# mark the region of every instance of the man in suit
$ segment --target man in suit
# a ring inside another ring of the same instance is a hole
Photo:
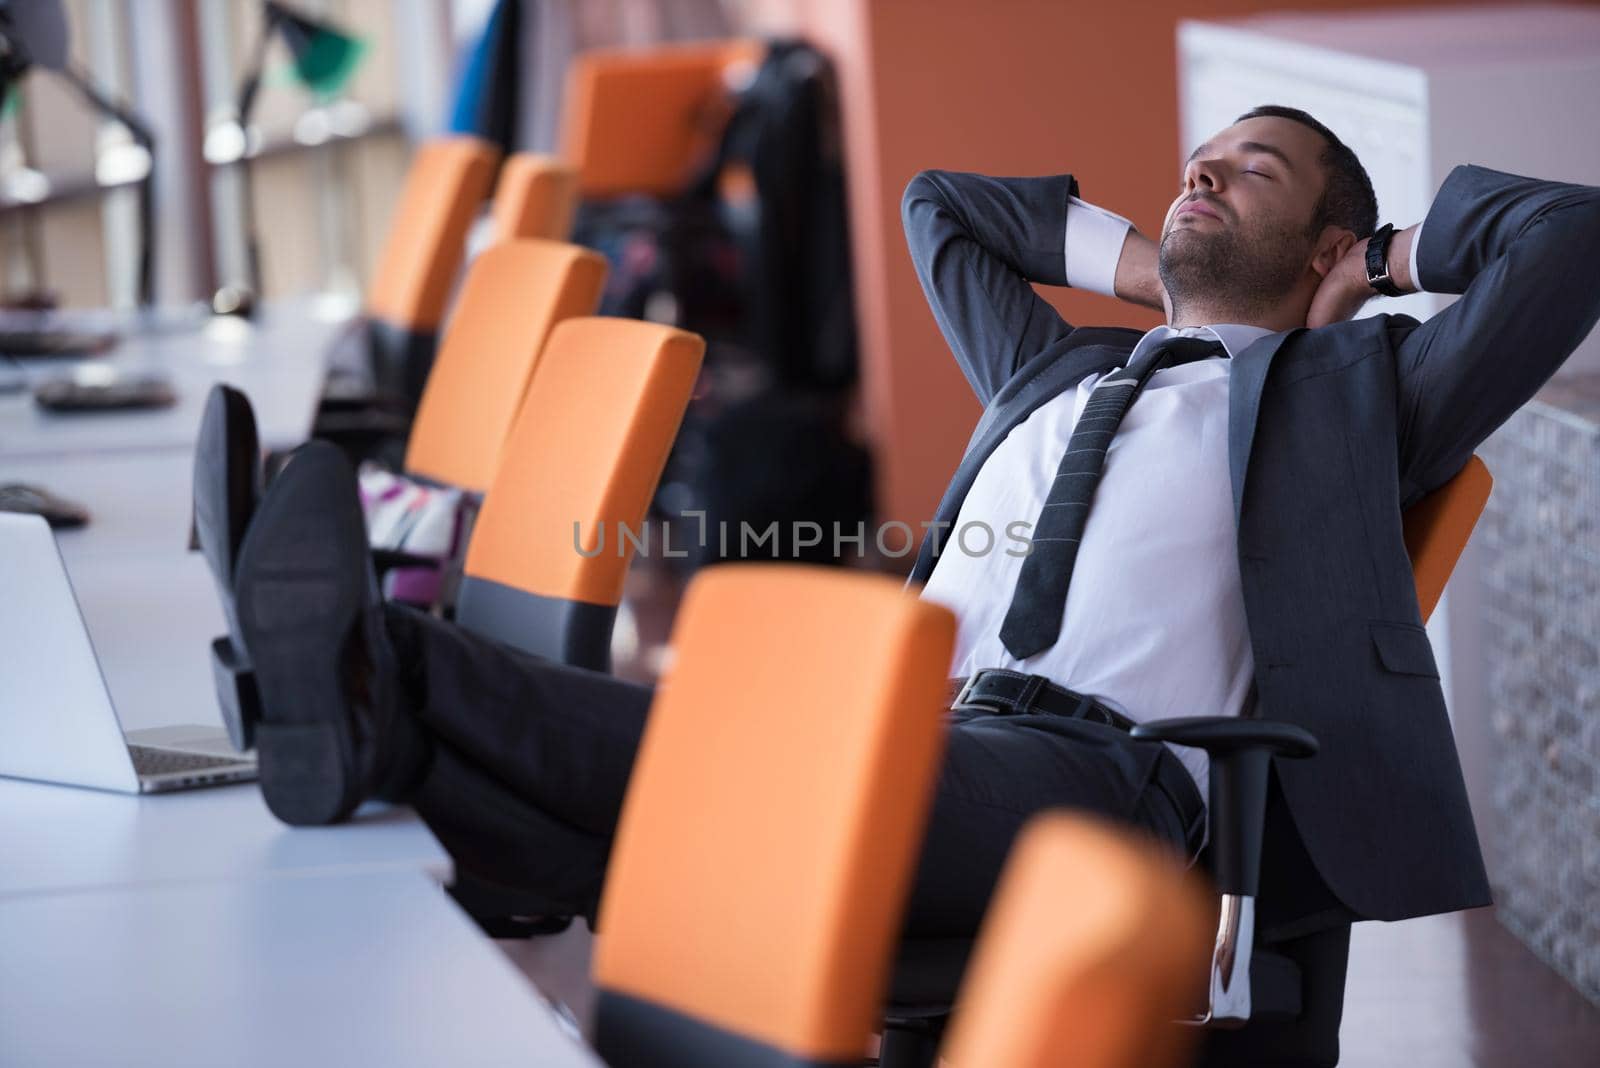
[[[1279,937],[1338,919],[1396,919],[1487,904],[1489,895],[1430,646],[1420,619],[1401,529],[1401,510],[1451,478],[1485,437],[1538,389],[1596,323],[1600,289],[1577,268],[1600,231],[1600,193],[1591,187],[1536,181],[1468,165],[1452,170],[1423,223],[1393,234],[1384,261],[1394,290],[1464,294],[1427,324],[1399,315],[1347,320],[1375,292],[1365,253],[1377,219],[1369,181],[1353,154],[1304,112],[1258,107],[1194,151],[1156,244],[1077,200],[1072,177],[1008,180],[949,174],[920,174],[905,194],[904,215],[920,277],[944,332],[986,410],[935,520],[960,527],[968,511],[1027,510],[1042,494],[998,487],[994,469],[1028,470],[1005,456],[1063,440],[1047,423],[1093,380],[1171,332],[1221,340],[1222,358],[1158,371],[1117,432],[1076,562],[1063,632],[1083,636],[1017,661],[1001,641],[1008,602],[990,597],[961,613],[960,670],[1050,664],[1092,692],[1141,691],[1148,702],[1125,709],[1133,717],[1256,712],[1309,728],[1322,744],[1317,759],[1279,763],[1276,778],[1308,858],[1301,892],[1264,920]],[[1085,285],[1167,311],[1168,325],[1147,333],[1071,328],[1027,282]],[[930,537],[913,570],[932,595],[956,604],[1016,562],[943,553]],[[1159,602],[1172,625],[1155,637],[1131,601]],[[1149,498],[1133,515],[1111,505],[1115,492]],[[1095,577],[1133,573],[1097,598]],[[1055,456],[1032,454],[1033,467],[1055,470]]]
[[[1379,230],[1370,182],[1356,157],[1310,115],[1274,106],[1253,111],[1200,146],[1186,164],[1158,243],[1080,199],[1071,175],[1016,180],[927,171],[911,181],[902,207],[913,260],[946,339],[986,408],[911,576],[961,618],[946,758],[909,906],[910,933],[953,936],[974,932],[1014,833],[1032,813],[1050,806],[1082,807],[1147,831],[1192,857],[1205,838],[1205,760],[1129,736],[1132,723],[1178,715],[1254,713],[1306,726],[1322,741],[1321,756],[1276,770],[1301,868],[1284,908],[1264,921],[1282,936],[1361,918],[1395,919],[1485,904],[1488,888],[1401,534],[1401,509],[1451,478],[1481,442],[1554,372],[1600,317],[1600,291],[1580,268],[1600,241],[1600,190],[1461,165],[1450,173],[1421,226]],[[414,804],[468,873],[542,894],[554,911],[592,913],[651,690],[516,653],[375,597],[351,472],[331,449],[313,443],[297,453],[257,507],[245,491],[231,413],[214,405],[200,444],[197,485],[200,538],[223,586],[238,597],[233,636],[254,659],[263,706],[262,784],[269,805],[291,823],[331,822],[374,793]],[[1032,291],[1031,282],[1098,289],[1166,312],[1168,323],[1151,331],[1072,327]],[[1424,288],[1463,297],[1426,324],[1398,315],[1349,320],[1369,297]],[[974,523],[1029,535],[1028,552],[976,551],[960,535]]]

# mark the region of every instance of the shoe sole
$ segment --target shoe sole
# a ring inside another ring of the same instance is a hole
[[[341,652],[367,601],[365,561],[342,550],[346,546],[365,547],[365,527],[358,507],[354,475],[332,446],[323,446],[332,456],[314,454],[321,442],[311,444],[289,463],[259,508],[239,557],[236,585],[237,611],[260,693],[261,718],[255,729],[260,781],[267,805],[278,818],[291,825],[318,825],[342,821],[359,801],[351,738],[350,712],[340,677]]]
[[[193,521],[196,539],[217,590],[228,633],[212,642],[212,672],[221,714],[233,746],[242,753],[254,747],[253,724],[259,715],[253,701],[255,693],[249,658],[241,636],[233,591],[234,570],[242,540],[255,510],[260,490],[260,459],[259,438],[252,408],[245,395],[225,385],[216,385],[207,398],[195,452],[192,480]]]
[[[235,616],[231,603],[234,573],[244,533],[248,528],[260,492],[260,460],[259,439],[252,406],[242,393],[219,384],[208,399],[197,448],[193,478],[193,513],[201,550],[224,603],[225,615],[236,637]]]

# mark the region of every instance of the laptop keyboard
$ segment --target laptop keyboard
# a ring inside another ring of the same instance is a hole
[[[132,744],[128,746],[136,772],[142,776],[201,770],[239,764],[243,762],[243,758],[217,756]]]

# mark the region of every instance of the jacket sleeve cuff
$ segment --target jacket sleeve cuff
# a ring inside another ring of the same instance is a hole
[[[1115,275],[1126,235],[1132,224],[1129,220],[1071,195],[1068,199],[1064,240],[1064,271],[1068,286],[1113,296]]]

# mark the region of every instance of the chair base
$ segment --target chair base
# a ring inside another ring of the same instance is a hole
[[[567,914],[566,907],[539,900],[532,895],[486,882],[459,873],[448,890],[453,899],[489,937],[499,939],[523,939],[560,933],[570,927],[574,917]]]
[[[1202,1042],[1201,1066],[1284,1066],[1288,1068],[1320,1068],[1336,1064],[1350,928],[1344,925],[1319,933],[1257,949],[1252,956],[1250,977],[1254,1014],[1250,1022],[1236,1030],[1208,1029]],[[910,939],[901,946],[893,975],[891,1003],[888,1010],[878,1068],[933,1068],[948,1013],[972,947],[970,939]]]
[[[885,1022],[877,1064],[878,1068],[933,1068],[937,1064],[939,1049],[948,1020],[947,1016],[938,1015],[918,1018],[904,1017],[892,1018]]]
[[[1231,1031],[1207,1031],[1197,1063],[1202,1068],[1269,1066],[1276,1068],[1331,1068],[1339,1062],[1339,1030],[1342,1014],[1350,934],[1348,924],[1286,942],[1272,944],[1269,952],[1257,956],[1282,958],[1293,964],[1299,975],[1298,1016],[1274,1014],[1272,990],[1263,990],[1258,998],[1261,1010],[1245,1027]],[[1258,991],[1262,976],[1252,969],[1252,992]]]

